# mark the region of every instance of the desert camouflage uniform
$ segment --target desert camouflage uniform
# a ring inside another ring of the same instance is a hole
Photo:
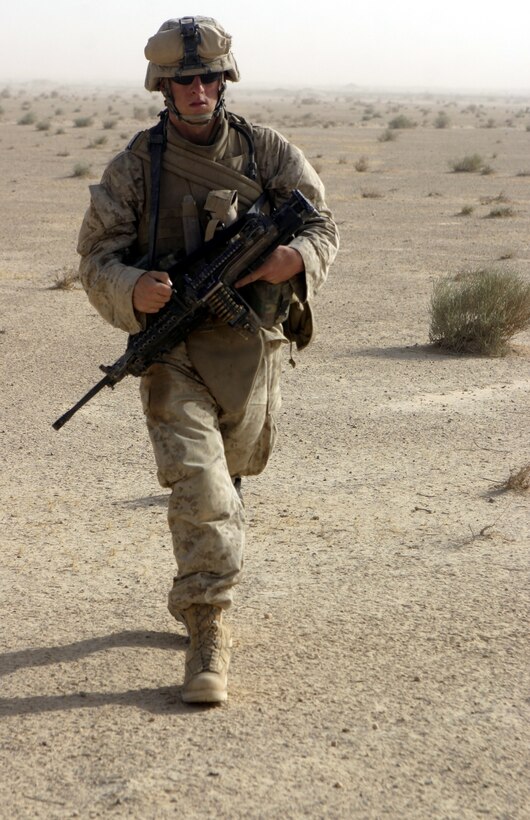
[[[226,609],[232,601],[232,590],[242,566],[244,538],[244,508],[231,480],[236,476],[256,475],[265,468],[275,439],[275,415],[280,405],[281,346],[285,340],[280,323],[261,330],[259,338],[245,340],[226,326],[211,321],[163,357],[163,363],[152,365],[141,381],[141,396],[162,486],[171,488],[168,517],[178,569],[169,600],[171,612],[176,615],[193,604],[209,603]],[[144,271],[131,265],[147,251],[150,189],[146,131],[108,165],[100,184],[91,186],[91,202],[80,232],[78,250],[81,255],[81,279],[92,304],[107,321],[131,334],[145,327],[145,316],[136,314],[132,302],[133,288]],[[294,298],[306,304],[324,281],[339,244],[335,225],[325,204],[322,182],[299,150],[271,128],[252,126],[258,169],[258,187],[267,191],[274,208],[282,204],[294,188],[299,188],[321,213],[290,243],[302,256],[306,272],[289,281]],[[167,130],[168,142],[163,166],[156,254],[162,255],[183,248],[182,199],[190,193],[197,204],[204,230],[207,217],[201,213],[209,190],[220,186],[182,178],[171,172],[166,163],[173,146],[186,151],[191,168],[196,158],[205,159],[243,174],[248,156],[248,143],[223,117],[213,144],[205,146],[185,141],[170,123]],[[250,203],[242,195],[238,202],[242,213]]]

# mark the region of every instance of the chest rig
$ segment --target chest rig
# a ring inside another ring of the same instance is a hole
[[[140,230],[140,244],[146,256],[146,270],[162,269],[170,264],[176,252],[191,253],[198,246],[212,237],[217,226],[223,227],[247,210],[268,210],[269,200],[260,181],[251,126],[244,119],[227,112],[228,129],[237,132],[246,150],[236,158],[222,156],[220,161],[209,159],[167,139],[167,110],[157,125],[133,139],[127,148],[144,161],[145,173],[150,182],[143,222],[148,230]],[[258,280],[242,289],[242,295],[262,320],[264,327],[270,327],[284,320],[288,313],[292,292],[288,283],[277,285]],[[204,202],[200,203],[202,224],[200,228],[196,204],[192,196],[183,192],[185,185],[203,192]],[[173,187],[180,192],[172,207],[167,195]],[[236,160],[240,168],[232,167]]]
[[[263,193],[258,181],[258,170],[255,155],[254,141],[250,127],[243,119],[231,114],[227,114],[228,125],[242,136],[247,146],[248,154],[245,171],[241,174],[231,169],[225,169],[216,163],[197,160],[194,164],[201,166],[192,169],[188,157],[185,164],[169,162],[169,170],[192,181],[204,183],[218,194],[213,198],[211,211],[215,221],[221,226],[223,212],[228,214],[234,202],[234,197],[226,197],[229,204],[223,209],[221,191],[235,193],[231,189],[218,187],[225,182],[244,184],[244,188],[249,188],[248,181],[254,183],[253,190],[242,192],[245,198],[252,197],[254,193],[259,199]],[[166,111],[160,115],[160,121],[148,131],[148,147],[150,163],[150,199],[149,212],[148,257],[149,269],[153,268],[157,255],[156,251],[158,227],[163,159],[167,146],[167,128],[168,116]],[[205,236],[206,240],[212,237],[214,231],[210,230]],[[258,202],[261,208],[267,200],[266,196]],[[135,138],[127,148],[134,151]],[[212,180],[208,183],[209,171]],[[186,248],[187,253],[194,249]],[[236,185],[235,191],[240,192]]]

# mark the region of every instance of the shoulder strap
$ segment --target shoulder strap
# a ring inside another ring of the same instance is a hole
[[[167,114],[162,113],[158,124],[153,127],[149,130],[149,149],[151,161],[151,189],[150,210],[148,244],[148,271],[153,269],[156,256],[156,244],[159,210],[162,157],[166,145],[165,128],[165,122]]]
[[[231,112],[227,112],[229,127],[231,127],[243,136],[247,143],[249,152],[249,157],[246,175],[252,180],[256,180],[258,170],[255,155],[255,146],[251,126],[243,118],[236,115]]]

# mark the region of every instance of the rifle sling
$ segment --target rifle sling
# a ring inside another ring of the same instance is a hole
[[[148,270],[153,270],[156,257],[156,245],[159,210],[162,160],[164,150],[166,145],[165,128],[165,120],[162,116],[160,121],[154,128],[150,129],[149,136],[149,147],[151,171],[151,192],[149,225],[148,242]]]

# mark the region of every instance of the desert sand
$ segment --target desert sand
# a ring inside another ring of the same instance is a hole
[[[503,358],[455,357],[429,347],[429,300],[436,278],[480,267],[515,270],[530,277],[530,100],[516,97],[303,90],[230,91],[229,108],[281,131],[303,149],[322,177],[341,232],[341,251],[316,305],[318,337],[291,369],[286,349],[279,442],[268,471],[243,485],[249,520],[245,572],[230,619],[235,638],[228,705],[216,709],[184,706],[179,699],[186,639],[165,608],[174,568],[165,510],[167,493],[158,486],[134,378],[101,393],[57,433],[50,424],[100,378],[99,363],[111,363],[124,351],[125,335],[103,323],[81,290],[54,287],[77,269],[76,240],[91,184],[136,131],[154,123],[160,98],[130,89],[87,89],[36,83],[1,91],[0,337],[3,371],[0,426],[2,439],[0,816],[8,818],[455,818],[527,818],[530,795],[524,769],[528,761],[528,594],[529,494],[503,490],[508,476],[530,462],[530,332],[519,334]],[[453,173],[449,163],[473,152],[483,156],[488,173]],[[417,124],[384,139],[389,121],[401,114]],[[504,219],[488,216],[499,201],[511,209]],[[435,127],[440,111],[447,115],[446,128]]]

